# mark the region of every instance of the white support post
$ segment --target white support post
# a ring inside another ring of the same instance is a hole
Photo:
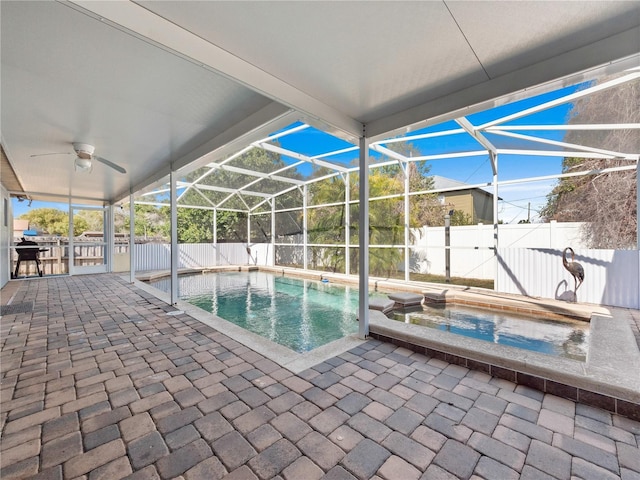
[[[350,173],[344,173],[345,193],[345,274],[350,276]]]
[[[410,281],[410,276],[409,272],[410,268],[410,251],[409,247],[410,235],[410,201],[409,192],[410,188],[409,167],[409,163],[404,163],[403,167],[404,175],[404,266],[405,272],[404,276],[406,282]]]
[[[74,237],[73,206],[70,197],[69,199],[68,208],[69,212],[69,216],[68,247],[68,274],[73,276],[74,272]]]
[[[217,241],[217,210],[215,207],[212,211],[212,244],[216,245]]]
[[[219,254],[217,246],[217,208],[213,208],[213,227],[212,225],[213,233],[213,241],[214,249],[216,253],[215,260],[215,266],[218,266],[219,262]]]
[[[493,173],[493,236],[494,258],[495,263],[494,276],[494,290],[499,292],[498,283],[498,274],[499,270],[498,253],[498,193],[499,195],[498,186],[498,154],[491,154],[492,167]]]
[[[360,138],[359,147],[359,273],[359,338],[364,339],[369,335],[369,307],[368,288],[369,266],[369,153],[369,139],[364,136]]]
[[[275,204],[275,198],[272,198],[271,201],[271,257],[270,266],[275,266],[275,244],[276,236],[275,227],[276,223]]]
[[[176,173],[172,169],[170,173],[170,212],[171,234],[171,304],[176,305],[178,298],[178,276],[179,254],[178,243],[177,220],[177,202],[176,179]]]
[[[247,246],[246,248],[248,257],[247,262],[248,265],[251,265],[252,261],[251,240],[251,213],[247,211]]]
[[[135,211],[134,198],[133,194],[130,194],[129,199],[129,221],[130,225],[129,240],[129,252],[130,274],[129,279],[130,283],[134,283],[135,277]]]
[[[115,253],[115,239],[114,216],[114,204],[109,204],[106,209],[103,209],[103,235],[105,235],[107,239],[106,250],[106,266],[107,272],[113,272]]]
[[[306,182],[303,186],[303,266],[304,270],[308,270],[308,228],[307,221],[308,217],[307,212],[307,206],[308,188]]]

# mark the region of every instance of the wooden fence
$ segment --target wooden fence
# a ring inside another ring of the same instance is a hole
[[[32,237],[28,239],[36,242],[40,251],[38,256],[41,264],[41,268],[44,275],[69,274],[69,242],[67,238],[57,237]],[[74,240],[74,267],[100,265],[104,263],[104,250],[106,246],[100,241],[94,241],[79,237]],[[32,276],[37,275],[36,262],[27,260],[23,260],[20,265],[19,276]],[[16,246],[20,239],[16,239],[11,247],[11,272],[14,273],[20,250],[25,247]],[[115,243],[115,253],[128,253],[128,243]]]

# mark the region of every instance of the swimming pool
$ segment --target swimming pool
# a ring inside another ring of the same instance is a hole
[[[282,276],[258,271],[246,272],[225,272],[179,276],[179,297],[183,300],[270,340],[285,346],[299,353],[306,352],[351,334],[357,333],[358,288]],[[167,292],[170,285],[166,279],[151,284]]]
[[[284,276],[262,271],[222,272],[179,276],[179,290],[180,299],[301,354],[357,332],[358,288],[350,286]],[[490,342],[583,361],[586,359],[589,337],[589,326],[588,322],[534,319],[513,313],[497,312],[454,306],[443,308],[426,307],[418,311],[406,312],[395,312],[392,316],[395,320],[421,325]],[[166,293],[170,290],[169,278],[150,283]],[[386,295],[374,291],[369,297]]]
[[[422,310],[404,313],[396,312],[391,316],[394,320],[428,327],[490,342],[581,361],[586,361],[588,351],[590,327],[588,322],[577,320],[558,320],[546,318],[533,318],[515,313],[461,307],[425,306]]]

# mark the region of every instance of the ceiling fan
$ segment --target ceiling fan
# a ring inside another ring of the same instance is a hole
[[[104,158],[94,155],[95,146],[83,143],[73,143],[73,146],[75,153],[71,152],[40,154],[31,155],[31,157],[35,157],[47,155],[77,155],[74,163],[76,171],[86,172],[92,170],[92,161],[95,160],[115,170],[120,173],[125,174],[126,170],[122,167]]]

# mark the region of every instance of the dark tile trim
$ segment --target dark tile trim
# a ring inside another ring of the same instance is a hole
[[[617,409],[616,413],[630,418],[637,421],[640,421],[640,405],[639,405],[622,400],[617,399]]]
[[[600,394],[579,389],[578,392],[578,401],[585,404],[604,409],[610,411],[615,412],[615,398]]]
[[[545,380],[542,378],[520,372],[518,372],[516,376],[516,383],[521,384],[540,391],[545,391]]]
[[[564,398],[596,407],[640,421],[640,405],[610,396],[559,383],[545,378],[482,362],[431,348],[413,344],[406,341],[371,332],[370,337],[383,342],[400,346],[424,355],[488,374],[494,377],[503,379]]]
[[[550,380],[546,380],[546,392],[557,396],[569,399],[574,401],[578,401],[578,388],[566,385],[556,382]]]
[[[499,378],[512,382],[516,383],[516,371],[502,367],[491,365],[490,375]]]

